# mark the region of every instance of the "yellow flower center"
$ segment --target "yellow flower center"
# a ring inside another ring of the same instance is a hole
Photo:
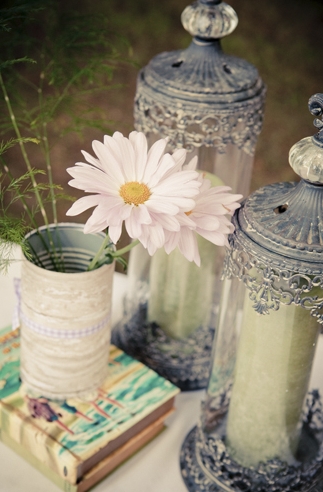
[[[189,211],[184,213],[188,216],[192,214],[193,212],[193,210]]]
[[[145,184],[134,181],[132,182],[128,182],[121,186],[119,192],[120,196],[122,197],[125,203],[129,204],[133,204],[136,206],[143,203],[148,200],[151,195],[149,188]]]

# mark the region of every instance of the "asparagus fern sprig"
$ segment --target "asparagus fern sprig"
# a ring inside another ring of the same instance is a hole
[[[67,198],[62,187],[54,184],[54,167],[53,148],[68,132],[82,133],[86,127],[99,128],[107,132],[108,123],[99,106],[92,103],[102,92],[113,87],[112,76],[121,58],[120,53],[126,43],[113,33],[106,18],[92,10],[77,13],[66,4],[50,0],[45,4],[40,0],[26,0],[23,4],[18,0],[7,2],[8,6],[0,9],[0,102],[0,137],[4,138],[0,146],[0,198],[2,209],[0,219],[0,259],[7,258],[10,244],[19,244],[24,247],[23,235],[26,230],[59,222],[58,201]],[[56,269],[61,269],[59,252],[49,251]],[[12,147],[17,145],[20,150],[19,167],[21,174],[17,175],[17,151],[12,155]],[[22,208],[21,218],[17,218],[14,212],[19,201]],[[2,155],[7,151],[6,162]],[[49,237],[50,249],[52,244]]]

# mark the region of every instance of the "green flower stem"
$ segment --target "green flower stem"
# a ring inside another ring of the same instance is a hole
[[[121,248],[121,249],[111,253],[111,255],[115,258],[119,257],[123,255],[128,252],[137,245],[139,244],[139,240],[137,239],[136,239],[123,248]]]
[[[14,129],[17,136],[20,141],[19,143],[23,157],[25,161],[28,171],[32,173],[32,167],[29,160],[27,153],[24,146],[19,128],[17,124],[15,116],[5,87],[1,73],[0,74],[0,86],[2,90],[4,97],[12,123]],[[44,221],[45,225],[49,224],[46,212],[43,203],[42,199],[39,192],[37,188],[37,183],[33,175],[31,173],[31,179],[37,201]]]
[[[108,234],[107,234],[103,242],[102,243],[100,248],[90,263],[88,267],[88,271],[95,269],[100,262],[101,257],[105,249],[111,247],[112,243]],[[125,247],[120,249],[121,250],[113,251],[112,248],[109,252],[109,255],[114,259],[116,259],[129,251],[138,244],[139,244],[139,240],[137,239]]]
[[[103,252],[106,248],[108,246],[112,243],[111,242],[109,235],[107,234],[99,249],[96,254],[93,258],[88,266],[87,270],[90,271],[94,269],[95,269],[96,266],[98,262],[99,262]]]

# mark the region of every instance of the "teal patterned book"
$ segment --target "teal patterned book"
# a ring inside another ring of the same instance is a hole
[[[8,329],[0,330],[0,435],[3,442],[11,447],[44,473],[65,491],[84,492],[161,430],[164,420],[173,407],[175,395],[179,392],[178,388],[139,362],[130,357],[113,345],[110,350],[109,375],[99,390],[96,399],[89,401],[71,399],[64,401],[51,400],[38,395],[29,396],[19,378],[20,331]]]

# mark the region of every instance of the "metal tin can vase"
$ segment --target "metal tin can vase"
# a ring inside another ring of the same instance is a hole
[[[21,378],[27,390],[49,398],[62,399],[74,397],[90,397],[107,377],[110,335],[111,301],[114,264],[104,265],[92,271],[86,271],[87,265],[99,248],[104,238],[104,234],[83,234],[83,225],[66,223],[41,228],[29,234],[27,239],[41,266],[25,259],[22,264],[19,314],[21,331]],[[53,260],[47,249],[49,242],[60,253],[54,260],[63,263],[65,271],[54,271]]]

